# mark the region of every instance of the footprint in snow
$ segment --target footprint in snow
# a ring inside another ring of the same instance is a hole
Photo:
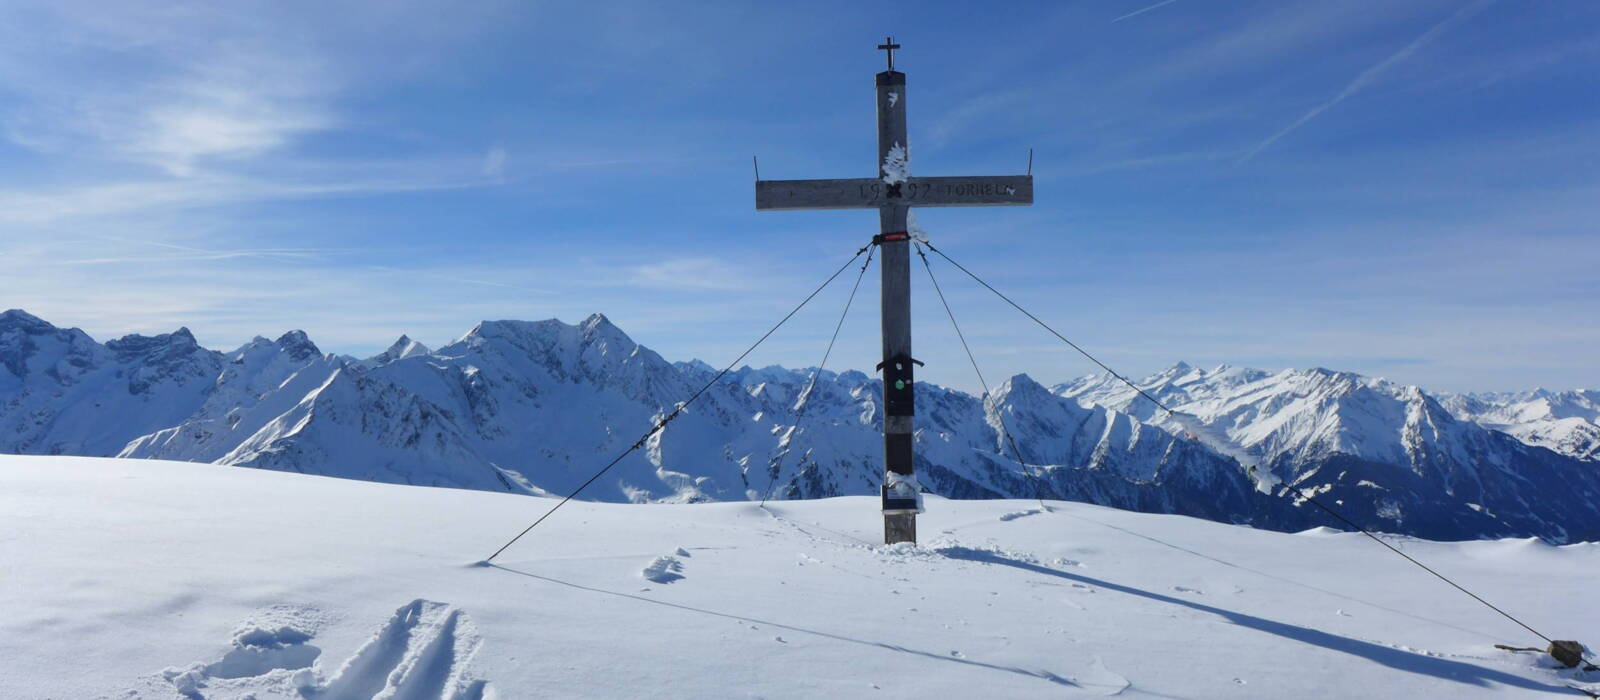
[[[683,569],[683,563],[675,556],[659,556],[641,570],[640,575],[647,580],[660,584],[669,584],[686,577],[680,573]]]
[[[315,664],[322,650],[310,644],[316,625],[298,624],[276,625],[246,624],[235,633],[232,647],[218,662],[166,669],[161,675],[181,695],[192,700],[203,699],[202,688],[243,694],[239,697],[254,697],[254,692],[292,687],[302,696],[324,700],[366,700],[373,697],[439,698],[443,700],[484,700],[488,682],[472,678],[467,667],[481,640],[464,613],[450,605],[418,599],[400,608],[351,658],[344,662],[330,680],[324,682],[324,668]]]
[[[1102,659],[1096,655],[1090,668],[1078,681],[1087,690],[1095,691],[1099,696],[1117,696],[1132,686],[1128,678],[1108,668]]]
[[[1179,592],[1186,593],[1190,593],[1198,595],[1203,595],[1203,590],[1183,586],[1174,586],[1172,590]]]
[[[1006,513],[999,516],[999,520],[1004,521],[1010,521],[1029,516],[1042,513],[1040,509],[1030,509],[1032,510],[1017,511]]]
[[[260,611],[234,631],[230,647],[216,662],[195,662],[183,667],[169,667],[160,673],[161,679],[186,698],[201,698],[201,688],[246,689],[256,687],[263,682],[282,683],[311,666],[321,653],[321,649],[308,643],[329,617],[316,609],[289,606],[277,606]]]

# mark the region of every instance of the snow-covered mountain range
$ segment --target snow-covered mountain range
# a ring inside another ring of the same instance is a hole
[[[1223,365],[1209,371],[1181,363],[1135,383],[1145,392],[1177,412],[1171,416],[1112,376],[1095,375],[1053,388],[1057,395],[1122,411],[1183,433],[1266,474],[1332,501],[1362,524],[1429,537],[1452,537],[1474,532],[1484,535],[1511,530],[1555,538],[1593,538],[1600,527],[1596,501],[1600,483],[1600,464],[1582,459],[1594,452],[1559,452],[1481,423],[1485,412],[1451,411],[1442,400],[1415,387],[1327,369],[1287,370],[1275,373]],[[1447,398],[1451,405],[1485,405],[1487,400],[1467,395]]]
[[[715,374],[704,362],[669,363],[597,314],[574,326],[557,321],[486,321],[435,351],[404,337],[377,357],[361,360],[324,354],[298,330],[223,353],[199,347],[188,330],[98,343],[78,329],[61,329],[19,310],[0,313],[0,452],[173,459],[296,471],[368,480],[525,493],[568,493]],[[918,384],[918,476],[926,489],[953,498],[1046,496],[1286,530],[1331,523],[1318,512],[1285,496],[1278,479],[1317,494],[1365,526],[1440,539],[1535,535],[1557,540],[1600,539],[1600,468],[1592,444],[1551,437],[1553,429],[1519,429],[1546,420],[1527,405],[1536,398],[1428,395],[1419,389],[1329,370],[1197,369],[1180,364],[1138,383],[1180,413],[1170,417],[1111,377],[1089,377],[1048,389],[1023,374],[1004,382],[987,400],[937,385]],[[862,372],[825,373],[805,397],[811,371],[770,367],[733,371],[677,419],[583,493],[585,498],[622,502],[685,502],[774,498],[788,499],[876,493],[881,476],[881,386]],[[1551,422],[1584,418],[1568,405],[1589,405],[1585,426],[1594,427],[1593,394],[1579,394],[1549,412]]]
[[[1600,391],[1584,390],[1553,392],[1543,389],[1536,389],[1528,393],[1440,394],[1441,404],[1459,418],[1475,421],[1485,426],[1506,432],[1529,444],[1539,445],[1577,458],[1600,462]]]

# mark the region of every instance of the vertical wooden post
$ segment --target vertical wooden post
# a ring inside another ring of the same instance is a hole
[[[898,201],[898,186],[890,186],[890,199],[880,209],[882,360],[885,399],[884,432],[885,477],[886,485],[893,475],[911,476],[913,472],[913,384],[910,309],[910,267],[907,213],[909,208]],[[885,177],[884,165],[892,149],[903,149],[909,158],[909,146],[906,133],[905,73],[890,70],[877,74],[878,110],[878,169],[880,177]],[[916,512],[884,512],[885,540],[887,544],[916,541]]]

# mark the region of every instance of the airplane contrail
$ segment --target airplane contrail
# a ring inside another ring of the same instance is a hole
[[[1403,48],[1362,72],[1332,98],[1310,110],[1292,123],[1264,140],[1236,161],[1241,164],[1251,159],[1277,141],[1364,88],[1378,76],[1389,68],[1410,56],[1446,30],[1478,13],[1495,0],[1477,0],[1464,6],[1445,19],[1431,27]]]
[[[1163,0],[1157,3],[1121,16],[1112,20],[1111,23],[1115,23],[1176,2],[1178,0]]]

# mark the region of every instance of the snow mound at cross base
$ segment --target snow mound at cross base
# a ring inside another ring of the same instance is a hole
[[[1537,655],[1500,652],[1493,644],[1535,645],[1526,633],[1358,536],[1324,531],[1288,534],[1062,502],[936,500],[918,522],[924,544],[883,547],[877,498],[847,498],[771,504],[627,505],[573,502],[487,566],[472,566],[545,510],[550,502],[505,494],[379,484],[190,463],[0,455],[0,601],[0,698],[404,698],[637,697],[643,689],[667,697],[1186,697],[1559,697],[1583,679]],[[1406,539],[1399,546],[1554,636],[1592,641],[1600,636],[1600,611],[1581,605],[1600,570],[1600,546],[1551,546],[1525,540],[1443,543]],[[680,576],[662,586],[649,573]]]

